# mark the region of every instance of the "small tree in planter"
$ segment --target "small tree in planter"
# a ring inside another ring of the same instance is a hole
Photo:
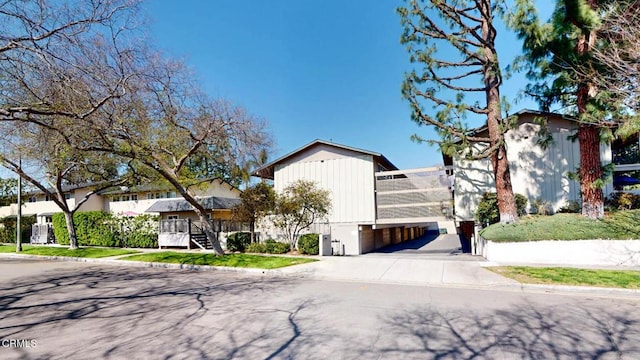
[[[307,228],[313,223],[326,217],[331,208],[331,203],[329,191],[319,188],[314,181],[298,180],[285,188],[282,193],[276,196],[276,200],[275,215],[273,219],[274,226],[283,231],[290,245],[291,250],[295,249],[300,232]]]

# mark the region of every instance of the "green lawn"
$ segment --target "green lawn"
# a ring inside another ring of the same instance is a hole
[[[551,216],[523,216],[517,224],[493,224],[481,231],[481,236],[486,239],[497,242],[513,242],[547,240],[569,240],[592,239],[640,239],[640,210],[610,212],[603,220],[592,220],[584,218],[577,214],[558,214]]]
[[[126,249],[114,248],[85,247],[73,250],[63,247],[39,246],[23,245],[23,254],[33,255],[54,256],[80,257],[85,258],[100,258],[120,255],[133,254],[139,253],[139,251]],[[4,253],[15,252],[15,245],[2,245],[0,248],[0,253]]]
[[[316,261],[316,259],[287,257],[268,256],[245,254],[229,254],[222,256],[218,256],[208,253],[190,253],[168,252],[156,252],[129,256],[122,259],[123,260],[182,264],[235,267],[272,269]]]
[[[513,279],[522,283],[539,284],[556,284],[586,286],[636,289],[640,289],[640,271],[602,270],[581,269],[556,267],[489,267],[488,269],[502,275]]]

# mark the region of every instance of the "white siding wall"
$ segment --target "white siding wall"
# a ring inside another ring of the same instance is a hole
[[[537,145],[539,125],[528,123],[523,123],[516,129],[509,132],[506,137],[512,184],[514,192],[525,195],[529,200],[529,210],[534,199],[541,199],[549,202],[555,212],[569,201],[579,201],[580,188],[578,182],[568,179],[567,173],[576,171],[579,165],[579,144],[568,139],[569,135],[573,134],[575,130],[552,127],[552,134],[553,140],[546,150]],[[456,219],[461,220],[473,220],[477,205],[483,193],[487,191],[495,192],[495,185],[491,165],[488,160],[476,161],[467,161],[455,159],[455,199]]]
[[[358,155],[353,157],[290,163],[276,166],[274,183],[276,192],[280,192],[288,185],[298,180],[302,179],[315,181],[321,188],[329,190],[332,203],[332,210],[328,218],[331,223],[347,223],[352,222],[373,224],[375,220],[374,185],[374,166],[372,157],[368,155]]]

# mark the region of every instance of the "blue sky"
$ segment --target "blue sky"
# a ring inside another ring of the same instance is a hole
[[[226,98],[245,107],[251,112],[267,120],[276,143],[271,155],[273,159],[318,138],[382,153],[400,168],[424,167],[441,163],[442,159],[436,147],[412,142],[409,137],[416,132],[424,138],[436,138],[432,129],[419,126],[411,121],[409,104],[401,97],[400,88],[404,73],[411,68],[405,48],[399,41],[402,29],[395,9],[401,2],[372,0],[298,0],[195,1],[153,0],[142,5],[151,23],[150,38],[170,56],[181,58],[191,67],[206,91],[212,96]],[[522,47],[514,36],[503,32],[498,44],[502,62],[507,63]],[[513,99],[523,85],[522,76],[508,81],[501,92]],[[513,110],[536,107],[530,101],[513,106]]]

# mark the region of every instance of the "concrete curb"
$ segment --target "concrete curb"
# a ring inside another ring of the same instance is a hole
[[[521,287],[523,291],[531,291],[538,292],[543,291],[547,292],[570,293],[577,293],[585,295],[615,296],[628,295],[640,297],[640,289],[609,288],[600,287],[584,286],[555,285],[537,284],[531,284],[521,283]]]
[[[303,271],[299,272],[282,271],[282,269],[264,269],[182,264],[134,261],[122,260],[120,255],[108,258],[84,258],[57,256],[49,256],[9,253],[0,253],[0,259],[20,259],[51,260],[73,262],[82,262],[109,265],[148,268],[159,268],[179,270],[214,271],[232,272],[266,276],[297,278],[305,278],[319,280],[358,283],[373,283],[393,285],[463,288],[471,288],[485,290],[517,291],[526,292],[551,292],[559,294],[574,294],[598,296],[621,297],[621,296],[640,297],[640,289],[605,288],[599,287],[556,285],[532,284],[521,283],[517,284],[482,284],[450,283],[438,283],[402,281],[395,281],[379,279],[364,279],[335,278]]]

